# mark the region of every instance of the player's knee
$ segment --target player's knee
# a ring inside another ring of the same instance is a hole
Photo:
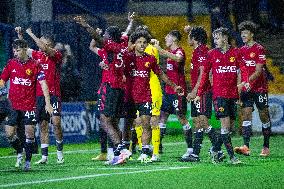
[[[264,110],[259,111],[260,119],[262,123],[266,123],[270,121],[270,118],[268,110],[264,109]]]
[[[9,142],[13,142],[15,140],[16,136],[14,133],[6,132],[6,136]]]

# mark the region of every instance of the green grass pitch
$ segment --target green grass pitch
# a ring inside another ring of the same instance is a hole
[[[262,136],[253,136],[251,143],[251,156],[247,157],[238,155],[239,159],[243,162],[241,165],[231,165],[227,162],[228,158],[222,163],[215,165],[211,163],[208,153],[210,144],[207,138],[204,141],[201,156],[201,161],[198,163],[182,163],[177,160],[185,151],[186,146],[181,135],[168,135],[164,141],[164,152],[161,157],[161,162],[142,164],[134,160],[118,166],[105,166],[103,162],[94,162],[90,159],[99,153],[99,145],[95,143],[65,145],[65,163],[62,165],[56,165],[56,155],[54,146],[50,147],[49,161],[47,165],[33,165],[31,172],[24,172],[13,167],[15,162],[15,155],[10,155],[12,148],[0,148],[0,188],[30,188],[47,188],[51,189],[58,188],[114,188],[118,189],[135,188],[171,188],[175,189],[180,188],[237,188],[284,188],[284,136],[275,136],[271,137],[271,154],[268,158],[263,158],[259,156],[262,145]],[[233,146],[242,145],[242,137],[233,137]],[[40,155],[33,156],[33,162],[39,159]],[[137,153],[134,158],[138,157]]]

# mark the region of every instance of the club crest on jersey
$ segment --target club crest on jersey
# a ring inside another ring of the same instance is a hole
[[[223,107],[219,107],[219,111],[222,112],[224,112],[224,108]]]
[[[150,62],[146,62],[145,64],[145,68],[146,66],[147,68],[150,66]]]
[[[235,62],[235,57],[230,57],[230,62]]]
[[[255,53],[253,52],[251,52],[250,55],[251,58],[254,58],[255,57]]]
[[[28,69],[27,68],[26,73],[28,76],[32,75],[32,70],[31,69]]]

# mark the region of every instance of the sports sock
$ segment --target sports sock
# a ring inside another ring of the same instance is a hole
[[[136,130],[133,128],[131,130],[131,142],[132,140],[131,148],[132,152],[135,152],[136,150],[136,145],[138,141],[137,138]]]
[[[30,162],[32,157],[32,153],[34,142],[34,138],[26,138],[25,146],[26,160],[26,161]]]
[[[142,145],[142,154],[147,154],[145,155],[151,156],[150,146],[148,145]]]
[[[47,159],[48,155],[48,146],[50,145],[46,144],[41,144],[41,149],[42,157],[43,159]]]
[[[227,129],[223,129],[222,127],[221,131],[221,135],[223,143],[225,146],[228,154],[230,158],[230,159],[234,157],[234,153],[231,141],[231,136],[230,138],[229,130]]]
[[[194,133],[195,136],[193,150],[193,154],[198,155],[199,155],[201,147],[201,146],[203,139],[203,129],[198,129],[198,131]]]
[[[14,136],[10,142],[9,140],[10,145],[16,150],[17,154],[19,154],[23,152],[23,148],[22,144],[17,136]]]
[[[139,149],[142,149],[142,137],[143,129],[141,125],[135,127],[137,137],[137,141],[139,146]]]
[[[154,126],[152,129],[152,137],[153,153],[155,155],[159,155],[159,151],[160,139],[160,127],[158,126]]]
[[[216,132],[214,128],[211,127],[213,126],[209,126],[205,131],[206,134],[207,132],[210,141],[214,149],[217,144],[218,139],[217,138]]]
[[[245,145],[249,148],[250,138],[252,131],[251,125],[251,121],[243,121],[242,127],[243,125],[242,132],[243,136],[244,144]]]
[[[269,148],[269,143],[271,132],[271,124],[269,121],[268,123],[262,124],[262,131],[264,139],[263,147],[265,147]]]
[[[191,125],[190,127],[189,123],[183,126],[184,135],[187,146],[187,148],[193,148],[192,132]]]
[[[107,153],[107,137],[108,139],[107,134],[100,126],[99,132],[99,136],[101,148],[101,153]]]
[[[62,151],[63,149],[63,140],[60,141],[56,140],[56,143],[57,151]]]

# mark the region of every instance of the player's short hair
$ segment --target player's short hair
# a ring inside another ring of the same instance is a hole
[[[207,34],[204,28],[200,26],[196,26],[198,27],[193,27],[193,29],[191,31],[189,36],[191,37],[189,38],[194,38],[195,41],[196,39],[196,41],[201,43],[202,44],[206,44],[207,42],[207,38],[208,40]]]
[[[177,30],[173,30],[169,32],[169,35],[176,37],[177,40],[180,41],[182,37],[181,33]]]
[[[131,43],[135,43],[137,40],[138,39],[142,37],[144,37],[146,39],[147,43],[149,43],[151,39],[151,35],[146,31],[144,30],[140,30],[142,31],[138,31],[131,34],[130,39]]]
[[[27,48],[28,46],[28,44],[25,40],[21,39],[17,39],[13,41],[15,42],[12,43],[12,47],[15,49],[20,48]]]
[[[112,41],[113,40],[114,42],[118,42],[118,44],[121,40],[121,32],[118,26],[109,26],[106,30],[106,31],[109,35]]]
[[[257,25],[254,23],[250,21],[245,21],[241,22],[238,26],[240,32],[241,31],[247,30],[251,32],[251,33],[255,33],[257,29]]]
[[[215,29],[212,34],[213,36],[217,34],[222,34],[220,35],[227,36],[229,38],[230,37],[228,28],[225,28],[222,27]]]

